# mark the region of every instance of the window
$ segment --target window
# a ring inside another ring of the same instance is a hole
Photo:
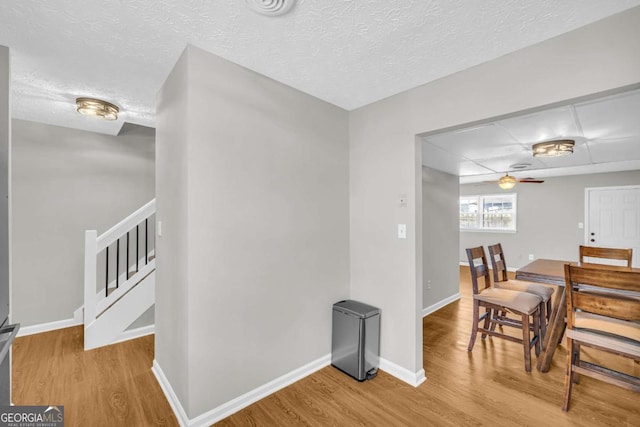
[[[516,193],[508,194],[473,196],[460,196],[460,229],[464,231],[499,231],[516,232]]]

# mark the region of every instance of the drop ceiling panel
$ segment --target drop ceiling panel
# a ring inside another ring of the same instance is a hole
[[[540,161],[527,152],[525,156],[509,156],[486,159],[475,161],[479,164],[489,169],[501,172],[514,171],[510,166],[514,164],[520,164],[527,163],[531,165],[527,168],[522,170],[522,173],[527,173],[526,171],[545,168],[545,164]]]
[[[614,162],[625,161],[631,159],[640,159],[640,140],[637,136],[630,138],[598,140],[589,142],[589,151],[594,163]]]
[[[585,137],[589,139],[608,138],[625,138],[635,135],[640,135],[640,89],[632,92],[609,97],[602,100],[579,104],[577,104],[575,108],[577,116],[581,124]]]
[[[498,156],[513,155],[520,155],[524,152],[524,147],[520,146],[509,133],[494,124],[488,125],[450,132],[426,137],[425,140],[433,145],[470,160],[484,159]]]
[[[459,176],[485,174],[495,172],[466,159],[462,158],[428,143],[423,143],[422,154],[423,165],[427,166],[440,171]]]
[[[568,106],[539,112],[532,114],[507,119],[497,122],[497,125],[501,127],[521,143],[529,148],[533,143],[565,137],[581,136],[572,112],[572,107]]]

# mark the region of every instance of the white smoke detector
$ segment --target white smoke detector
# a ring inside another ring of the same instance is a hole
[[[293,6],[296,0],[246,0],[247,4],[253,11],[262,15],[269,16],[278,16],[286,14]]]

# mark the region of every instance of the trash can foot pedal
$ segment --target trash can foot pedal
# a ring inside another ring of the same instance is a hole
[[[367,372],[366,376],[366,380],[370,380],[376,377],[377,375],[378,370],[379,369],[375,368]]]

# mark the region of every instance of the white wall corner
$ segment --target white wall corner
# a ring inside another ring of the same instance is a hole
[[[75,326],[82,325],[82,321],[78,321],[72,318],[68,319],[57,321],[34,325],[23,327],[21,327],[17,335],[19,337],[61,329]]]
[[[176,417],[181,427],[185,427],[189,426],[189,419],[182,405],[174,391],[171,385],[157,361],[155,358],[153,362],[152,370]]]
[[[461,293],[459,292],[455,294],[427,307],[423,309],[422,313],[422,317],[424,317],[455,301],[459,300],[461,297]]]
[[[156,360],[154,360],[152,369],[181,426],[186,427],[193,427],[208,426],[217,422],[287,386],[329,365],[331,360],[331,355],[328,354],[267,383],[254,389],[192,419],[189,419],[185,411],[159,365]]]
[[[380,369],[402,381],[414,387],[417,387],[427,380],[426,379],[424,368],[416,372],[413,372],[390,361],[386,359],[380,357]]]

